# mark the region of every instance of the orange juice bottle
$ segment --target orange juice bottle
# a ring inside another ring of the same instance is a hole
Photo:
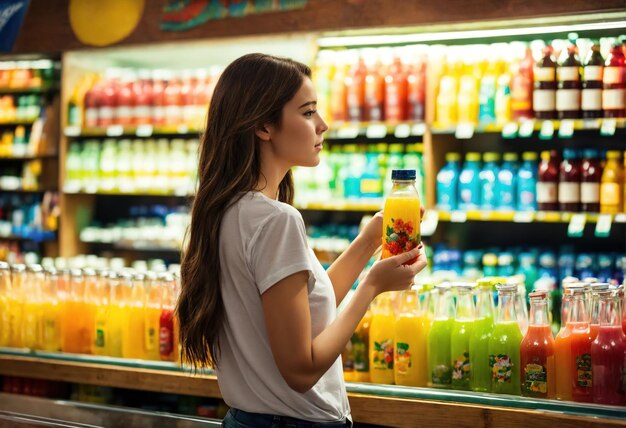
[[[161,311],[159,321],[159,351],[160,359],[164,361],[177,361],[179,356],[178,345],[178,332],[175,314],[175,309],[177,298],[177,287],[172,273],[164,273],[159,275],[162,287],[162,298]]]
[[[416,170],[392,170],[392,176],[393,186],[390,194],[386,200],[384,210],[382,250],[382,259],[406,252],[418,246],[421,242],[420,223],[420,209],[421,205],[420,198],[415,186]]]
[[[624,183],[623,172],[623,168],[620,161],[621,153],[618,151],[607,151],[607,161],[602,175],[600,189],[600,210],[602,213],[615,214],[621,212],[623,205],[623,189]]]
[[[108,340],[108,328],[110,313],[110,291],[109,276],[108,272],[101,272],[98,276],[96,286],[94,328],[93,335],[94,339],[93,348],[93,353],[96,355],[110,355]]]
[[[23,347],[22,335],[23,315],[23,289],[26,273],[25,271],[26,267],[22,264],[17,264],[11,266],[11,274],[12,292],[9,298],[9,307],[10,305],[9,316],[10,346],[15,347]]]
[[[395,316],[392,307],[392,293],[383,293],[376,298],[374,302],[369,338],[369,352],[370,380],[373,383],[386,384],[394,384],[394,342]]]
[[[396,320],[395,324],[394,341],[394,376],[395,384],[408,386],[425,386],[425,381],[420,385],[420,377],[425,374],[425,370],[420,373],[421,366],[421,361],[417,362],[416,354],[419,348],[418,340],[418,332],[421,326],[422,321],[419,312],[419,296],[416,290],[408,290],[402,292],[400,296],[401,301],[399,315]]]
[[[94,353],[95,343],[95,320],[98,303],[98,277],[94,269],[83,269],[84,283],[84,292],[82,301],[80,307],[81,320],[79,334],[79,340],[81,353],[90,354]]]
[[[145,327],[144,336],[145,343],[146,359],[155,360],[160,360],[160,321],[162,309],[162,301],[163,287],[161,282],[153,272],[147,272],[145,275],[145,281],[144,285],[145,289],[144,326]]]
[[[52,352],[61,351],[61,306],[59,298],[59,276],[55,268],[46,268],[44,282],[42,288],[42,305],[40,331],[40,336],[39,341],[41,349]]]
[[[572,359],[571,352],[571,335],[572,333],[571,324],[568,324],[569,310],[572,290],[579,289],[584,292],[584,284],[572,283],[567,285],[567,288],[563,288],[562,313],[561,328],[554,341],[555,368],[556,388],[555,394],[557,400],[572,400],[572,380],[570,367]]]
[[[122,324],[126,326],[122,332],[122,354],[124,358],[130,358],[141,359],[145,358],[145,326],[144,311],[145,297],[144,282],[145,276],[142,274],[135,274],[128,280],[123,281],[123,286],[125,289],[124,314]]]
[[[122,279],[130,281],[129,277],[123,274],[119,275],[114,272],[110,272],[107,279],[109,295],[108,302],[108,314],[104,328],[105,330],[104,335],[108,355],[112,357],[122,357],[122,348],[123,326],[125,310],[124,303],[124,288],[121,283]]]
[[[84,285],[83,275],[81,269],[72,269],[70,273],[69,287],[67,292],[63,310],[63,318],[62,351],[72,353],[79,353],[83,352],[83,348],[81,348],[80,331],[84,321],[82,310],[83,305]]]
[[[12,326],[11,320],[12,298],[11,276],[9,264],[5,262],[0,262],[0,347],[6,347],[11,346]]]
[[[592,385],[593,381],[592,376],[591,347],[592,342],[589,318],[584,301],[584,290],[572,289],[572,293],[568,318],[567,323],[571,329],[570,343],[571,355],[571,359],[569,369],[571,373],[572,397],[574,401],[581,402],[593,402]]]
[[[25,278],[22,289],[22,321],[21,325],[22,335],[22,346],[32,349],[39,349],[38,337],[40,337],[41,311],[42,307],[41,300],[41,291],[40,286],[43,281],[43,271],[41,265],[29,265],[26,270]]]

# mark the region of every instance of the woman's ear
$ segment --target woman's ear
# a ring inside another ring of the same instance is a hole
[[[267,142],[271,141],[270,132],[267,125],[263,125],[263,126],[258,127],[255,131],[256,136],[262,141]]]

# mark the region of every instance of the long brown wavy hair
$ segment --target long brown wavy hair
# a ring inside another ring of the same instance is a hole
[[[191,221],[182,255],[181,268],[181,290],[176,309],[180,324],[181,358],[196,369],[205,366],[218,366],[220,354],[220,333],[223,325],[225,310],[221,294],[219,247],[221,222],[227,209],[247,192],[253,190],[262,178],[259,141],[255,131],[265,124],[281,125],[282,111],[287,102],[291,100],[300,88],[305,78],[311,78],[311,71],[309,67],[293,60],[255,53],[243,56],[231,63],[224,71],[216,85],[208,112],[206,129],[201,139],[198,172],[199,181],[191,212]],[[290,171],[280,183],[278,199],[283,202],[292,204],[294,191],[292,175]]]

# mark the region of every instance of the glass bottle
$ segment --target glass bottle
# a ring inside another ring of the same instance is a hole
[[[420,375],[419,371],[422,364],[417,361],[415,353],[419,350],[418,337],[418,332],[420,328],[419,305],[419,296],[416,290],[407,290],[400,293],[400,310],[395,322],[394,347],[394,377],[396,385],[415,386],[425,386],[420,384]]]
[[[563,160],[560,166],[558,195],[559,207],[561,211],[568,212],[580,212],[581,166],[579,156],[575,150],[567,149],[563,151]]]
[[[537,205],[539,210],[546,211],[554,211],[558,210],[558,197],[559,175],[559,157],[557,151],[553,150],[551,151],[545,151],[541,153],[541,160],[538,173],[537,194]]]
[[[452,370],[452,379],[451,383],[453,389],[470,390],[471,369],[469,344],[474,324],[475,309],[472,291],[475,286],[473,283],[454,283],[453,287],[457,294],[456,299],[455,317],[451,328],[450,343]]]
[[[591,294],[590,299],[585,301],[586,307],[588,310],[588,314],[590,321],[590,334],[593,341],[597,337],[600,326],[600,315],[599,311],[600,307],[600,294],[609,291],[609,283],[604,283],[594,282],[588,284]]]
[[[602,174],[600,189],[600,212],[610,214],[616,214],[620,212],[622,208],[623,192],[623,167],[621,163],[621,153],[618,151],[607,151],[607,161]]]
[[[175,309],[177,298],[176,285],[172,273],[163,273],[159,275],[162,286],[163,297],[162,298],[161,312],[159,322],[159,354],[162,361],[178,361],[178,331],[175,327]],[[364,357],[367,361],[367,352],[365,352]]]
[[[365,78],[367,71],[363,57],[357,57],[353,62],[351,69],[345,79],[347,115],[347,119],[352,122],[360,122],[364,120],[365,114]]]
[[[523,338],[517,319],[515,304],[517,289],[517,285],[511,284],[497,284],[498,302],[497,318],[489,344],[489,361],[492,375],[490,392],[517,395],[521,394],[520,385],[520,345]]]
[[[530,293],[530,315],[529,328],[520,346],[521,366],[521,385],[522,395],[530,397],[554,399],[555,395],[555,358],[554,341],[550,326],[548,306],[548,294],[544,291]]]
[[[556,75],[557,64],[553,56],[553,50],[552,46],[548,45],[542,49],[542,58],[535,66],[533,74],[534,79],[533,106],[535,118],[540,119],[556,119],[557,115],[556,108],[556,92],[557,88]]]
[[[392,307],[392,298],[391,293],[385,293],[378,296],[374,302],[372,310],[372,321],[371,321],[369,342],[370,356],[369,364],[370,368],[370,380],[372,383],[385,384],[393,384],[394,380],[394,373],[393,369],[394,359],[394,334],[395,316]]]
[[[491,392],[491,371],[489,363],[489,355],[488,348],[489,342],[494,326],[494,315],[495,311],[493,299],[493,283],[489,278],[485,278],[478,281],[476,292],[475,318],[474,327],[471,333],[469,344],[470,362],[471,369],[470,374],[470,386],[473,391],[486,392]]]
[[[584,288],[570,288],[572,294],[567,324],[571,330],[570,342],[571,354],[571,362],[569,368],[571,374],[572,396],[573,400],[579,402],[592,402],[592,393],[591,389],[592,385],[591,348],[592,341],[588,313],[584,303]]]
[[[626,336],[622,330],[620,304],[613,291],[605,290],[599,292],[598,308],[600,325],[597,336],[591,346],[591,358],[593,383],[592,388],[593,402],[600,404],[621,405],[626,404],[626,399],[623,386],[624,376],[624,369],[626,361]]]
[[[581,98],[582,118],[599,118],[603,116],[602,103],[603,74],[604,64],[604,60],[600,52],[600,44],[596,41],[593,45],[587,57],[583,71],[583,80]]]
[[[385,104],[384,109],[386,122],[398,122],[407,120],[407,104],[408,83],[407,74],[403,62],[399,56],[395,56],[387,74],[384,79],[384,85],[385,91],[384,96]]]
[[[13,298],[13,293],[11,279],[10,267],[8,263],[0,261],[0,347],[6,347],[11,346],[11,340],[13,327],[14,310],[15,304]]]
[[[559,119],[573,119],[580,118],[581,114],[581,82],[580,71],[581,65],[577,53],[577,49],[575,43],[570,43],[567,49],[567,56],[559,65],[557,69],[557,79],[558,83],[556,95],[556,108]]]
[[[406,252],[418,246],[421,241],[420,225],[421,217],[420,209],[421,205],[420,198],[415,186],[416,170],[392,170],[393,187],[385,202],[383,225],[384,229],[382,240],[382,259]]]
[[[428,337],[428,357],[429,379],[429,386],[437,388],[446,388],[450,387],[452,378],[450,340],[451,331],[454,315],[454,305],[451,293],[451,288],[449,284],[441,284],[436,286],[437,294],[437,299],[435,315]]]
[[[600,185],[602,174],[602,168],[600,163],[598,151],[596,150],[590,149],[583,152],[582,170],[581,177],[581,211],[586,212],[600,212]]]
[[[15,264],[11,266],[11,293],[9,299],[9,304],[10,308],[9,313],[9,328],[10,346],[20,348],[24,346],[22,336],[22,328],[24,316],[23,308],[24,294],[24,287],[26,272],[25,273],[26,267],[22,264]]]
[[[604,112],[604,117],[611,118],[620,118],[625,116],[625,99],[624,90],[626,86],[624,74],[625,58],[620,45],[616,43],[613,46],[609,55],[606,59],[603,76],[603,81],[602,104]]]
[[[528,45],[525,50],[525,56],[520,62],[517,68],[517,73],[513,72],[511,79],[511,97],[512,115],[514,120],[529,119],[533,117],[533,110],[532,106],[533,98],[533,70],[534,62],[531,49]]]

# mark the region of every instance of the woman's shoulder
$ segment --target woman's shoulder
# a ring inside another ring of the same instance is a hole
[[[302,217],[299,211],[291,205],[275,200],[271,199],[259,192],[248,192],[238,199],[232,207],[238,214],[239,220],[251,224],[261,225],[261,224],[271,220],[279,221],[293,218],[302,221]]]

